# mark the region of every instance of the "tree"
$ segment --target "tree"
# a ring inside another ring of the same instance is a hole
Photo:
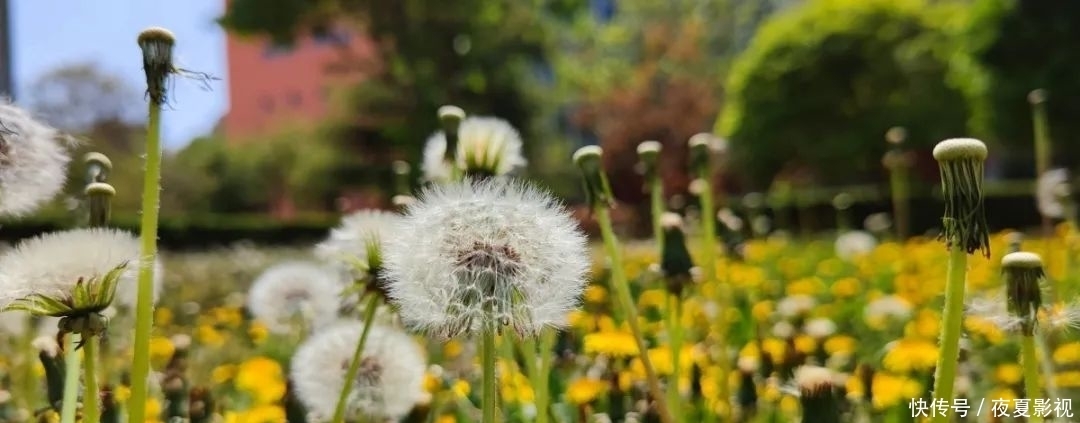
[[[740,55],[728,80],[728,102],[717,130],[730,138],[734,160],[759,188],[767,185],[781,170],[796,169],[816,175],[820,182],[837,184],[879,180],[884,177],[879,161],[886,148],[882,135],[890,126],[907,126],[911,146],[925,150],[941,139],[965,134],[968,111],[962,91],[946,83],[950,74],[946,56],[950,47],[937,19],[952,17],[938,14],[953,10],[915,0],[817,0],[796,7],[771,19],[762,27],[747,50]]]
[[[337,119],[332,133],[351,151],[359,155],[376,145],[393,150],[384,154],[390,158],[418,159],[424,140],[438,127],[436,109],[445,104],[456,104],[472,115],[488,114],[499,116],[518,126],[525,136],[527,153],[535,143],[528,128],[535,106],[523,88],[533,64],[542,58],[545,36],[537,15],[543,11],[530,2],[515,0],[462,0],[451,3],[434,0],[383,1],[379,0],[233,0],[220,22],[233,33],[268,36],[279,43],[288,43],[310,34],[324,32],[336,24],[350,24],[373,39],[378,47],[378,59],[368,67],[377,73],[354,88],[346,104],[346,113]],[[388,159],[379,163],[387,169],[378,175],[390,175]],[[551,2],[553,6],[572,2]]]
[[[41,76],[31,85],[29,103],[36,113],[60,129],[76,132],[89,131],[95,124],[106,121],[125,122],[137,122],[142,110],[139,95],[119,77],[106,73],[93,64],[81,63],[55,69]]]
[[[618,10],[609,17],[584,12],[555,22],[559,53],[552,54],[557,90],[550,94],[554,103],[571,111],[575,126],[594,133],[605,150],[605,160],[615,193],[622,201],[642,203],[641,177],[635,172],[637,143],[652,139],[665,144],[661,164],[666,193],[685,191],[689,179],[686,172],[687,140],[693,134],[709,130],[722,100],[723,78],[735,47],[732,37],[734,3],[728,0],[677,0],[662,2],[639,0],[618,1]]]
[[[973,129],[991,141],[1005,148],[1016,160],[1017,176],[1033,176],[1031,164],[1033,137],[1031,110],[1027,97],[1030,91],[1041,88],[1049,92],[1049,100],[1046,106],[1053,145],[1055,165],[1080,166],[1080,137],[1080,122],[1076,118],[1080,113],[1080,78],[1080,51],[1073,47],[1071,41],[1080,39],[1080,3],[1001,0],[977,0],[972,7],[972,15],[965,39],[968,43],[965,47],[972,57],[979,72],[965,79],[974,105]]]

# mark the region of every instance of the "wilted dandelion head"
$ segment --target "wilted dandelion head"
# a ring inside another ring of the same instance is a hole
[[[345,377],[363,330],[363,324],[359,322],[342,322],[333,325],[307,339],[298,349],[291,360],[290,374],[297,397],[319,421],[327,421],[334,413],[339,395],[346,383],[353,384],[347,402],[347,416],[351,421],[364,415],[379,420],[395,420],[407,414],[424,396],[423,385],[426,362],[417,344],[405,333],[379,325],[372,325],[364,345],[357,374],[353,380],[346,382]]]
[[[984,164],[989,152],[982,141],[971,138],[954,138],[939,142],[933,150],[933,155],[939,164],[945,207],[942,237],[948,246],[960,248],[970,254],[981,250],[985,256],[990,257],[988,227],[985,216],[983,192]]]
[[[117,268],[125,266],[117,282],[115,304],[133,306],[137,295],[137,278],[140,250],[138,239],[128,232],[106,228],[88,228],[49,233],[22,242],[14,249],[0,256],[0,307],[5,307],[20,299],[36,295],[60,299],[71,297],[76,283],[100,280]],[[154,262],[158,266],[153,283],[155,302],[161,285],[160,263]],[[110,305],[111,301],[98,309],[88,311],[101,312]]]
[[[248,292],[246,307],[254,318],[266,324],[269,331],[277,333],[288,333],[295,323],[301,323],[309,328],[320,328],[337,320],[337,313],[341,305],[341,294],[345,285],[334,270],[315,263],[300,261],[290,261],[275,265],[267,269],[255,279]]]
[[[399,306],[402,319],[409,325],[443,338],[480,331],[490,324],[508,325],[520,334],[534,334],[545,326],[562,326],[567,312],[577,305],[590,264],[584,236],[571,216],[548,194],[527,184],[503,179],[475,180],[467,179],[462,183],[430,187],[422,193],[417,203],[411,205],[384,246],[384,270],[389,286],[389,296]]]
[[[348,269],[356,271],[358,266],[363,266],[363,271],[353,272],[358,278],[364,276],[371,267],[379,265],[383,240],[392,226],[400,219],[400,215],[394,213],[378,210],[361,210],[344,217],[339,225],[331,231],[328,238],[316,246],[315,253],[318,257],[328,262],[344,266]]]
[[[834,247],[837,257],[849,261],[857,257],[870,253],[877,245],[877,239],[871,234],[867,232],[855,230],[846,232],[837,237]]]
[[[478,176],[499,176],[506,175],[526,165],[527,161],[522,154],[522,142],[519,132],[505,120],[493,117],[469,117],[461,121],[458,131],[458,140],[455,153],[456,166],[466,174]],[[427,179],[438,182],[446,181],[452,176],[452,169],[445,159],[447,144],[446,135],[442,132],[438,132],[429,137],[424,149],[422,168]]]
[[[1038,210],[1042,216],[1050,218],[1062,218],[1065,214],[1065,204],[1063,200],[1068,194],[1069,186],[1068,187],[1069,174],[1067,169],[1061,168],[1046,171],[1038,177],[1036,185],[1036,202]]]
[[[19,108],[6,99],[0,99],[0,121],[3,125],[0,129],[0,216],[20,216],[34,211],[44,203],[52,199],[64,186],[67,176],[67,167],[70,162],[69,149],[73,139],[63,135],[56,129],[35,119],[27,112]]]

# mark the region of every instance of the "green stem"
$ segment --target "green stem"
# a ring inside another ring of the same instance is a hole
[[[601,230],[605,250],[611,261],[610,291],[616,293],[616,297],[624,311],[639,352],[639,356],[646,375],[651,396],[655,399],[658,413],[663,423],[673,423],[658,377],[652,365],[640,326],[637,311],[629,290],[622,266],[623,262],[613,230],[609,210],[603,207],[596,207],[595,212],[596,218]]]
[[[907,238],[908,234],[909,219],[908,188],[906,169],[902,168],[898,166],[890,171],[890,178],[891,192],[897,240],[901,242]]]
[[[953,398],[954,386],[959,358],[959,344],[962,326],[967,264],[968,257],[961,244],[955,243],[949,248],[950,256],[948,266],[948,274],[946,282],[945,304],[940,342],[940,353],[937,364],[932,398]],[[949,420],[947,416],[940,414],[933,418],[934,423],[947,423]]]
[[[61,413],[61,423],[75,423],[76,419],[76,413],[78,402],[80,359],[75,349],[74,334],[67,334],[64,338],[65,379]]]
[[[1040,387],[1039,380],[1040,374],[1038,364],[1037,353],[1034,336],[1030,335],[1023,335],[1021,345],[1021,360],[1024,374],[1025,398],[1043,398]],[[1034,412],[1027,420],[1031,423],[1039,423],[1043,421],[1042,417]]]
[[[1054,371],[1053,363],[1051,353],[1047,347],[1045,337],[1035,334],[1034,341],[1036,345],[1036,350],[1042,353],[1040,362],[1042,373],[1046,376],[1045,387],[1049,398],[1062,398],[1053,379]]]
[[[482,335],[482,347],[481,351],[482,361],[482,423],[496,423],[496,387],[497,383],[496,378],[496,357],[498,353],[496,346],[496,335],[494,325],[489,323],[485,325]]]
[[[542,367],[537,352],[537,344],[535,339],[531,338],[526,338],[519,345],[522,356],[525,363],[525,372],[529,379],[531,387],[534,392],[534,401],[536,410],[535,423],[548,423],[548,418],[544,404],[541,397],[542,382],[543,378]]]
[[[678,295],[670,294],[668,299],[670,312],[668,318],[668,329],[670,336],[670,344],[672,371],[668,383],[668,401],[671,407],[671,411],[676,423],[680,423],[684,421],[684,416],[680,411],[682,400],[679,386],[681,371],[681,355],[683,336],[681,321],[682,317],[682,302]]]
[[[84,399],[84,404],[83,423],[99,423],[101,414],[100,411],[100,387],[97,375],[98,345],[99,337],[91,335],[86,337],[83,346],[83,366],[85,390]]]
[[[1034,148],[1035,154],[1036,177],[1041,176],[1050,169],[1051,148],[1049,136],[1047,119],[1044,105],[1040,103],[1033,105]],[[1042,222],[1043,237],[1048,237],[1052,236],[1053,232],[1052,220],[1043,215]],[[1044,256],[1049,258],[1049,255]]]
[[[151,101],[149,105],[149,114],[146,147],[146,167],[144,176],[141,211],[140,237],[141,245],[141,262],[139,267],[133,364],[131,372],[131,396],[129,400],[129,421],[141,422],[146,420],[146,407],[150,366],[149,357],[150,335],[153,325],[153,294],[154,262],[157,252],[158,215],[159,209],[161,157],[160,135],[161,105]]]
[[[725,422],[732,421],[731,413],[729,376],[731,372],[731,360],[727,345],[729,325],[725,317],[732,304],[732,293],[731,288],[727,280],[717,280],[717,262],[715,218],[716,214],[711,184],[707,184],[700,197],[702,213],[703,236],[701,249],[704,257],[702,264],[703,277],[702,284],[715,283],[717,299],[721,317],[717,319],[715,327],[717,338],[721,343],[718,356],[716,358],[716,364],[719,369],[719,383],[717,395],[724,403],[718,413],[719,420]]]
[[[662,181],[658,177],[654,177],[650,184],[650,200],[652,215],[652,220],[654,236],[658,250],[658,254],[662,254],[663,248],[664,232],[660,222],[661,217],[665,211],[665,207],[663,197]]]
[[[536,387],[536,394],[537,418],[536,423],[548,423],[550,416],[550,399],[551,389],[549,384],[551,376],[550,376],[554,347],[557,335],[555,330],[548,328],[542,331],[540,341],[540,350],[538,365],[538,377]]]
[[[352,382],[355,378],[359,370],[366,341],[374,321],[375,314],[379,300],[379,296],[375,295],[371,295],[364,312],[363,319],[363,328],[350,363],[344,378],[344,383],[337,402],[332,422],[335,423],[343,423],[345,419],[345,413],[349,395],[353,386]]]

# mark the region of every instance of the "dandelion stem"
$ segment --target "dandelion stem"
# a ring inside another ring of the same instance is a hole
[[[552,361],[553,351],[557,333],[552,329],[546,328],[541,332],[540,341],[540,350],[537,375],[534,388],[536,401],[537,413],[536,423],[548,423],[550,410],[550,369]]]
[[[345,419],[345,413],[348,397],[352,389],[353,385],[352,381],[356,378],[362,360],[362,356],[368,335],[373,324],[376,311],[380,296],[375,295],[371,295],[366,306],[363,317],[364,325],[349,366],[344,378],[344,383],[337,402],[332,423],[343,423]]]
[[[1021,360],[1023,367],[1025,392],[1024,397],[1037,399],[1042,397],[1039,381],[1039,372],[1037,354],[1034,336],[1030,335],[1023,335],[1021,345]],[[1042,417],[1036,412],[1027,420],[1032,423],[1039,423],[1043,421]]]
[[[1045,337],[1037,333],[1034,336],[1034,341],[1036,345],[1036,350],[1042,353],[1040,362],[1042,374],[1046,375],[1046,381],[1045,386],[1049,398],[1062,398],[1059,393],[1053,379],[1054,369],[1051,353],[1048,349],[1046,345]]]
[[[595,207],[595,217],[600,227],[606,253],[611,258],[611,275],[609,279],[611,291],[615,292],[621,307],[626,314],[627,320],[637,345],[640,360],[645,371],[650,392],[656,403],[657,411],[663,423],[673,423],[658,377],[651,362],[639,322],[637,311],[627,285],[627,281],[622,267],[623,263],[611,222],[610,213],[606,207]]]
[[[897,240],[902,242],[907,239],[908,233],[909,218],[908,187],[907,169],[899,165],[894,168],[890,169],[890,179],[891,193]]]
[[[131,382],[132,388],[129,403],[129,413],[130,421],[139,422],[146,420],[146,402],[148,395],[149,357],[150,335],[153,325],[153,296],[154,260],[157,254],[158,213],[159,209],[161,157],[160,136],[161,104],[152,100],[149,104],[149,114],[146,144],[146,166],[143,186],[140,229],[141,255],[138,277],[134,354]]]
[[[950,254],[946,284],[945,304],[940,342],[940,351],[934,381],[933,398],[949,399],[954,397],[954,384],[956,376],[959,358],[959,346],[962,324],[966,277],[968,256],[963,244],[957,238],[949,248]],[[945,414],[933,417],[933,423],[946,423],[950,420]]]
[[[716,364],[719,369],[718,397],[723,404],[719,411],[720,421],[731,421],[729,376],[731,372],[731,361],[727,345],[729,326],[726,317],[726,313],[732,303],[732,293],[727,280],[717,280],[717,268],[716,235],[715,218],[716,214],[711,183],[706,178],[702,178],[706,183],[700,196],[703,235],[702,242],[702,253],[704,257],[702,264],[703,277],[702,284],[715,283],[717,299],[721,316],[717,319],[715,330],[721,343],[718,356],[716,358]]]
[[[682,302],[680,296],[673,294],[668,294],[669,307],[668,328],[670,336],[670,345],[672,369],[668,384],[668,400],[671,407],[671,411],[676,423],[680,423],[684,421],[683,415],[680,410],[681,406],[681,396],[679,387],[679,383],[681,372],[681,352],[682,348],[683,334],[681,322],[682,318]]]
[[[650,199],[653,229],[655,241],[658,249],[658,254],[662,254],[664,242],[664,232],[659,220],[665,211],[663,196],[663,188],[662,181],[657,177],[653,177],[649,182]]]
[[[99,337],[91,335],[86,337],[83,344],[84,378],[85,385],[83,423],[99,423],[101,414],[100,411],[100,386],[98,381],[97,372],[98,348],[97,344]]]
[[[76,423],[76,413],[78,402],[79,374],[80,366],[81,362],[75,349],[74,334],[67,334],[64,339],[65,378],[61,414],[61,423]]]
[[[496,423],[496,404],[497,400],[496,395],[496,357],[498,353],[496,349],[496,331],[492,323],[487,323],[481,335],[482,339],[481,353],[482,363],[482,423]]]

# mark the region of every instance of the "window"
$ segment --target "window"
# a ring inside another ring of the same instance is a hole
[[[272,97],[265,95],[260,98],[260,107],[263,111],[263,112],[268,114],[273,112],[275,107],[274,101]]]
[[[293,90],[288,94],[287,99],[288,102],[291,107],[296,108],[300,106],[302,102],[302,95],[298,90]]]

